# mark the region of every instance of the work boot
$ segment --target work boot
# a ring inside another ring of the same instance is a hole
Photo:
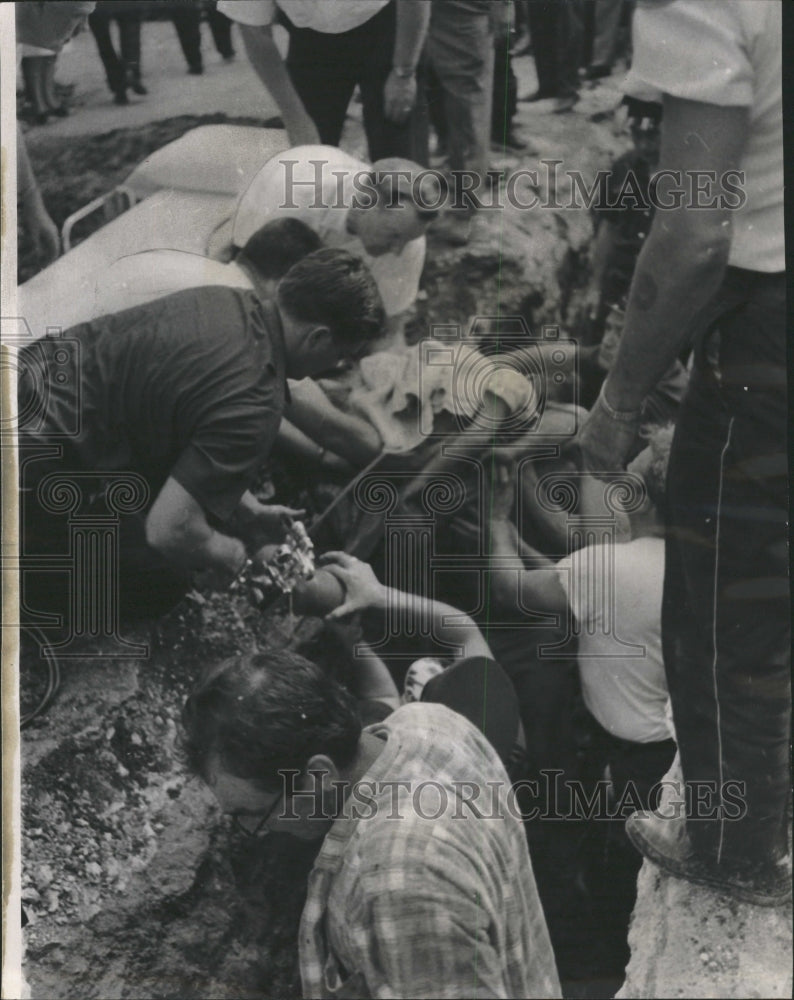
[[[736,900],[760,906],[773,907],[787,904],[792,900],[791,867],[789,858],[759,863],[748,861],[721,861],[698,854],[691,843],[684,818],[664,818],[655,813],[635,813],[626,820],[626,832],[632,844],[641,854],[668,874],[698,884],[705,885]]]

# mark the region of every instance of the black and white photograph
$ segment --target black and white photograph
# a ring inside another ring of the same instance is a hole
[[[787,301],[784,124],[790,124],[792,5],[774,0],[23,0],[0,4],[2,447],[3,1000],[286,1000],[468,998],[788,998],[792,997],[791,688]]]

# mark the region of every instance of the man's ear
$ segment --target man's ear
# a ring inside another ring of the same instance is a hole
[[[307,790],[313,790],[320,784],[324,793],[333,791],[333,782],[340,780],[340,774],[336,765],[330,757],[324,754],[315,754],[309,759],[304,770],[303,782]]]
[[[309,329],[304,340],[305,348],[312,353],[318,353],[326,351],[332,346],[332,335],[329,326],[317,324]]]

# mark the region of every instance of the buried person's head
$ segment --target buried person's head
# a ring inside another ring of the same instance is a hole
[[[358,358],[366,354],[383,331],[385,316],[382,302],[374,279],[366,266],[360,259],[341,249],[321,249],[308,255],[294,265],[279,283],[276,298],[284,323],[288,376],[297,379],[319,374],[332,368],[341,360]]]
[[[272,831],[285,832],[306,840],[323,836],[335,814],[336,802],[331,782],[342,776],[357,758],[362,727],[355,698],[321,668],[292,651],[278,650],[240,656],[215,666],[202,679],[183,706],[186,751],[191,768],[208,782],[224,811],[232,815],[245,832],[260,836]]]
[[[375,163],[369,176],[371,188],[367,188],[360,204],[356,200],[350,210],[347,226],[361,241],[367,252],[374,257],[390,253],[399,254],[409,242],[423,235],[438,215],[440,201],[438,183],[432,172],[425,171],[412,161],[395,158],[388,158]],[[372,189],[376,193],[373,200]]]
[[[278,281],[297,263],[312,252],[322,248],[323,244],[318,234],[303,222],[293,217],[275,218],[259,228],[248,240],[236,258],[237,262],[249,266],[261,283],[266,283],[267,295],[274,295]]]

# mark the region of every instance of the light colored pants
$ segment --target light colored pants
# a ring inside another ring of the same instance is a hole
[[[442,105],[433,109],[443,114],[450,166],[453,171],[468,170],[476,172],[480,179],[484,178],[489,162],[494,56],[494,41],[488,13],[473,13],[452,3],[433,3],[428,45],[428,62],[441,94],[436,100]]]

